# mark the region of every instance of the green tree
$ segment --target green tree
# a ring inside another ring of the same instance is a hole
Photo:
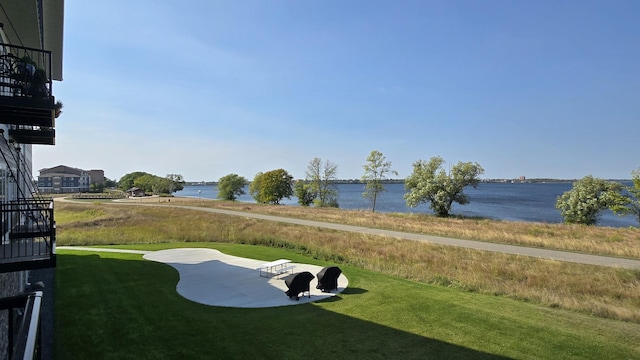
[[[175,191],[175,186],[173,182],[169,179],[165,177],[165,178],[160,177],[155,175],[153,185],[153,193],[156,194],[170,194]]]
[[[165,178],[169,181],[168,186],[166,193],[171,194],[184,188],[184,184],[185,182],[183,176],[179,174],[168,174]]]
[[[298,200],[298,204],[302,206],[310,206],[315,199],[315,193],[311,189],[311,185],[305,181],[301,180],[295,182],[294,188],[294,192]]]
[[[252,196],[257,202],[262,203],[279,204],[283,198],[290,198],[293,193],[293,177],[286,171],[282,169],[278,169],[262,173],[258,173],[250,185],[250,192]]]
[[[151,175],[145,172],[135,172],[124,175],[118,182],[118,188],[121,190],[126,191],[130,189],[135,186],[134,184],[136,179],[142,176],[147,175]]]
[[[103,192],[105,187],[104,183],[97,183],[93,182],[91,184],[90,183],[89,192],[94,193],[101,193]]]
[[[244,187],[248,182],[245,178],[236,174],[228,174],[228,175],[221,177],[218,182],[218,190],[217,197],[218,199],[234,201],[238,198],[237,197],[245,194]]]
[[[159,194],[169,194],[183,189],[184,181],[181,175],[175,174],[169,174],[164,178],[144,172],[133,172],[122,177],[118,183],[118,188],[121,190],[126,191],[134,187],[141,189],[148,193]]]
[[[104,184],[105,187],[109,188],[113,188],[117,187],[117,182],[114,180],[109,179],[105,177]]]
[[[258,202],[262,202],[260,200],[260,195],[262,179],[265,173],[259,172],[254,177],[253,181],[250,182],[249,187],[249,192],[252,197]]]
[[[640,168],[632,171],[632,176],[633,186],[625,186],[623,190],[626,190],[628,194],[626,195],[627,201],[624,203],[615,205],[612,209],[614,212],[620,215],[634,215],[638,221],[640,226]]]
[[[405,180],[405,187],[408,191],[404,196],[408,206],[413,207],[426,202],[438,217],[448,217],[454,202],[464,205],[468,203],[468,197],[463,192],[464,188],[468,186],[476,187],[480,181],[479,176],[484,173],[484,169],[477,163],[467,162],[459,162],[451,168],[449,174],[441,167],[445,162],[441,157],[437,156],[431,158],[428,162],[419,160],[413,164],[413,173]]]
[[[306,179],[310,186],[308,190],[314,194],[314,205],[320,207],[338,207],[338,191],[335,184],[337,169],[337,165],[327,160],[324,162],[319,158],[314,158],[309,162],[306,173]]]
[[[556,208],[560,211],[565,223],[574,224],[596,225],[602,211],[606,209],[612,209],[622,205],[628,200],[621,193],[622,185],[618,183],[604,180],[589,175],[573,183],[572,189],[567,191],[557,198],[556,204]]]
[[[362,176],[362,180],[366,183],[363,195],[366,198],[370,199],[372,202],[372,212],[375,212],[376,203],[379,194],[383,193],[385,190],[383,182],[386,178],[386,174],[390,173],[396,175],[398,175],[397,171],[391,169],[392,163],[386,160],[385,156],[380,152],[374,149],[367,158],[367,163],[363,167],[365,171],[364,175]]]
[[[159,183],[161,179],[157,176],[150,174],[145,174],[134,179],[133,186],[134,186],[148,193],[158,194],[159,190]]]

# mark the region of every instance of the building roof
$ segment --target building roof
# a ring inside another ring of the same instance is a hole
[[[39,170],[40,174],[40,176],[58,174],[72,174],[80,176],[80,175],[84,173],[88,173],[88,171],[63,165],[59,165],[51,168],[47,168]]]
[[[73,177],[73,178],[77,177],[77,178],[81,177],[81,175],[68,173],[45,173],[47,174],[42,174],[38,176],[38,178],[47,177],[57,177],[55,176],[62,177]]]

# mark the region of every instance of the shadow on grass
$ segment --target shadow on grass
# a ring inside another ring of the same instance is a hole
[[[399,358],[406,359],[505,359],[503,357],[463,347],[327,310],[325,306],[314,304],[257,309],[213,307],[191,302],[177,294],[178,272],[168,265],[142,260],[138,254],[58,254],[58,265],[56,269],[55,304],[56,320],[55,342],[56,358],[73,359],[102,358],[134,359],[187,358],[263,359],[276,358],[334,358],[367,359]],[[365,289],[349,288],[342,295],[351,298],[367,293]]]
[[[367,290],[359,288],[353,287],[348,287],[341,293],[347,295],[352,295],[363,294],[367,292]]]

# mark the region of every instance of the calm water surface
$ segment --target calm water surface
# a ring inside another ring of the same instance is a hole
[[[555,205],[558,196],[571,189],[572,183],[482,183],[476,188],[467,188],[464,192],[468,195],[470,203],[466,205],[453,204],[452,214],[468,216],[477,216],[510,221],[518,221],[556,223],[562,223],[562,218]],[[376,212],[399,212],[432,213],[426,203],[415,208],[407,207],[403,196],[405,192],[404,184],[386,184],[384,193],[379,196],[376,206]],[[338,201],[341,209],[371,209],[371,202],[363,197],[364,184],[337,184],[339,195]],[[624,227],[639,225],[633,216],[620,217],[606,210],[598,223],[599,226]],[[215,199],[217,195],[217,186],[188,186],[174,195],[178,196],[197,197]],[[297,197],[282,200],[283,205],[297,206]],[[246,188],[247,195],[240,196],[239,201],[255,203],[254,199],[249,195]]]

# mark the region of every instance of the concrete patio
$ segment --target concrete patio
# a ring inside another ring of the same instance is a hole
[[[205,305],[246,308],[257,308],[296,305],[325,299],[341,292],[348,286],[348,280],[343,273],[338,279],[338,289],[327,293],[316,289],[317,282],[317,274],[323,267],[308,264],[290,263],[295,267],[293,272],[309,271],[316,277],[310,284],[310,297],[304,296],[297,301],[289,299],[284,292],[288,289],[283,278],[287,275],[267,278],[259,276],[257,268],[268,261],[244,258],[224,254],[214,249],[198,248],[181,248],[157,251],[144,251],[63,246],[58,249],[84,251],[142,253],[144,259],[164,263],[173,267],[179,272],[180,278],[176,289],[179,294],[188,299]]]
[[[317,278],[311,281],[310,288],[310,297],[301,297],[298,301],[289,299],[285,294],[287,287],[283,279],[286,275],[267,278],[259,276],[257,268],[267,261],[230,256],[213,249],[197,248],[179,248],[152,252],[143,255],[144,259],[165,263],[177,269],[180,275],[180,279],[177,285],[177,292],[184,297],[191,300],[205,305],[248,308],[272,307],[303,304],[331,297],[344,290],[348,285],[348,281],[344,274],[340,275],[338,282],[339,289],[327,294],[316,289]],[[310,271],[315,276],[323,268],[315,265],[292,263],[295,267],[294,272]]]

